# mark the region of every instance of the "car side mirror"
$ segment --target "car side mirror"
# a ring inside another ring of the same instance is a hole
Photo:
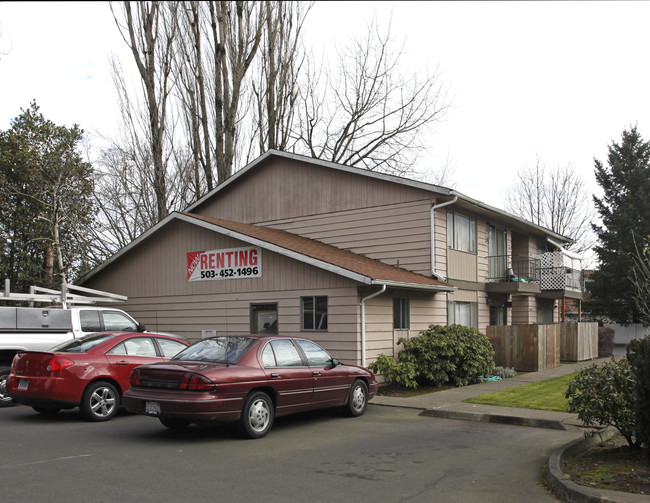
[[[333,358],[330,360],[331,362],[332,369],[333,368],[341,364],[341,363],[338,359],[334,358]]]
[[[146,328],[144,324],[139,322],[137,324],[136,331],[142,333],[146,331]]]

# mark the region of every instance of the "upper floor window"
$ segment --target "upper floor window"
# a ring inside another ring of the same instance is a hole
[[[394,329],[410,329],[410,307],[409,298],[394,298]]]
[[[457,250],[472,253],[477,253],[476,224],[476,219],[451,211],[447,211],[447,241],[448,247]]]
[[[326,331],[328,322],[328,311],[327,296],[310,296],[308,297],[301,297],[301,309],[302,331]]]

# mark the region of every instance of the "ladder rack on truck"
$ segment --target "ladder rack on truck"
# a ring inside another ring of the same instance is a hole
[[[29,294],[14,293],[10,291],[10,279],[5,279],[4,291],[0,292],[0,301],[29,302],[32,308],[34,302],[60,304],[62,308],[66,309],[70,305],[82,304],[87,305],[98,303],[111,303],[126,302],[128,297],[120,295],[63,283],[60,291],[31,285]],[[82,292],[82,294],[76,293],[73,291]]]

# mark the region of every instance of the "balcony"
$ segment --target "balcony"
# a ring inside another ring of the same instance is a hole
[[[540,270],[539,263],[539,259],[522,256],[501,256],[488,256],[488,282],[486,286],[487,293],[496,293],[522,295],[539,294],[541,290],[539,274]]]
[[[539,258],[523,256],[488,256],[488,283],[486,287],[487,292],[520,295],[536,295],[546,298],[560,298],[565,297],[578,299],[582,298],[582,272],[579,260],[561,252],[550,252],[542,254]]]

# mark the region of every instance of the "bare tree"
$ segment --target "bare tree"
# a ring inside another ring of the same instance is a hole
[[[456,176],[456,166],[451,157],[448,154],[444,160],[438,167],[424,166],[420,168],[416,167],[413,173],[414,178],[430,184],[441,186],[449,188],[453,188],[457,185]]]
[[[305,58],[304,50],[300,42],[301,31],[307,15],[313,4],[308,4],[305,9],[300,2],[265,2],[265,28],[256,76],[252,83],[256,106],[256,118],[254,124],[253,138],[257,139],[259,154],[271,149],[286,150],[292,140],[294,119],[296,113],[299,90],[299,77]]]
[[[121,24],[111,5],[115,20],[124,40],[132,52],[142,83],[148,116],[148,129],[153,170],[152,186],[156,196],[157,216],[159,220],[165,217],[169,210],[167,168],[165,161],[165,134],[168,134],[168,103],[173,83],[171,79],[174,40],[177,34],[176,12],[177,2],[153,2],[143,1],[131,2],[127,1],[122,3],[125,25]]]
[[[591,199],[587,192],[584,181],[571,165],[549,169],[538,159],[533,169],[524,168],[518,171],[515,186],[507,193],[505,203],[507,210],[532,222],[574,240],[573,250],[580,254],[593,246],[595,239],[591,232],[591,223],[594,218],[594,210],[590,203]]]
[[[403,50],[394,51],[389,26],[384,33],[374,20],[368,27],[365,38],[354,40],[350,47],[338,51],[337,67],[334,71],[318,72],[311,69],[301,97],[303,109],[297,137],[311,156],[353,166],[399,174],[410,171],[423,146],[422,139],[425,132],[444,116],[448,106],[437,73],[421,78],[416,74],[408,74],[400,65]]]
[[[650,234],[646,238],[645,246],[640,250],[635,241],[636,252],[632,254],[634,260],[634,264],[632,270],[632,275],[630,279],[635,290],[633,295],[635,303],[639,312],[640,318],[644,326],[650,326]]]

